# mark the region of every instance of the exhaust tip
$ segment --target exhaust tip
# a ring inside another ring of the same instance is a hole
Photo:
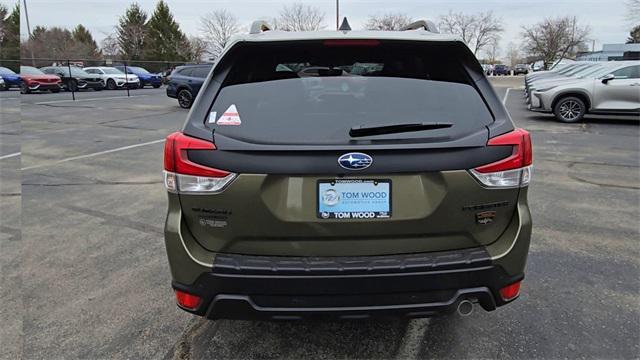
[[[473,312],[474,306],[472,302],[468,300],[463,300],[459,302],[457,307],[457,311],[460,316],[467,316],[471,314]]]

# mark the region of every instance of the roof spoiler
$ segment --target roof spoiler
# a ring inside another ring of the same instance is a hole
[[[272,28],[266,21],[262,20],[257,20],[252,23],[250,30],[250,34],[258,34],[264,32],[273,30],[272,29]]]
[[[406,26],[401,29],[402,31],[415,30],[423,29],[430,32],[435,33],[439,33],[439,31],[437,27],[433,21],[427,20],[418,20]]]

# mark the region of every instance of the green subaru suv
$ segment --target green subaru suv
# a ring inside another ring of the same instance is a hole
[[[513,301],[519,294],[530,241],[531,220],[526,197],[531,176],[532,150],[529,133],[515,127],[471,51],[461,40],[414,26],[408,31],[348,31],[292,32],[270,31],[263,25],[230,41],[206,80],[181,131],[167,136],[164,152],[164,181],[168,194],[165,241],[178,307],[211,319],[251,319],[364,318],[376,316],[424,317],[447,312],[469,313],[477,305],[488,311]]]

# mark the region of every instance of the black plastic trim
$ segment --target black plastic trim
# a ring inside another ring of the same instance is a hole
[[[319,317],[350,318],[364,318],[376,316],[394,316],[423,317],[453,311],[459,302],[466,299],[479,303],[487,312],[507,303],[500,298],[499,289],[522,279],[524,274],[509,276],[503,268],[492,263],[487,252],[482,248],[420,254],[353,257],[284,257],[217,254],[211,271],[203,274],[191,285],[173,283],[174,288],[202,297],[200,308],[186,311],[213,319],[243,319],[288,320]]]
[[[337,159],[347,151],[257,151],[189,150],[188,155],[190,160],[201,165],[238,173],[259,174],[286,174],[290,175],[303,174],[331,175],[335,176],[341,174],[375,174],[408,173],[441,171],[471,169],[508,157],[512,152],[512,146],[493,146],[487,147],[443,149],[378,150],[373,151],[363,150],[375,160],[369,168],[355,171],[346,170],[338,165]]]

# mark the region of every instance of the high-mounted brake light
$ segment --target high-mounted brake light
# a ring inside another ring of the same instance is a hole
[[[492,163],[475,168],[469,171],[483,184],[488,187],[514,187],[525,186],[529,184],[531,178],[533,157],[531,139],[529,134],[526,130],[518,128],[511,132],[490,139],[487,144],[489,146],[512,146],[513,150],[511,155],[505,158]]]
[[[329,40],[325,40],[323,43],[324,46],[376,46],[380,45],[380,41],[375,39],[333,39]]]
[[[200,304],[202,299],[198,296],[184,292],[179,290],[175,290],[176,298],[178,304],[182,307],[190,310],[194,310],[198,308]]]
[[[219,192],[235,178],[236,174],[223,170],[212,168],[195,163],[188,159],[188,150],[215,150],[216,148],[214,144],[210,142],[185,135],[180,132],[176,132],[171,134],[166,138],[164,152],[164,168],[165,186],[169,192],[190,193],[206,193]]]

